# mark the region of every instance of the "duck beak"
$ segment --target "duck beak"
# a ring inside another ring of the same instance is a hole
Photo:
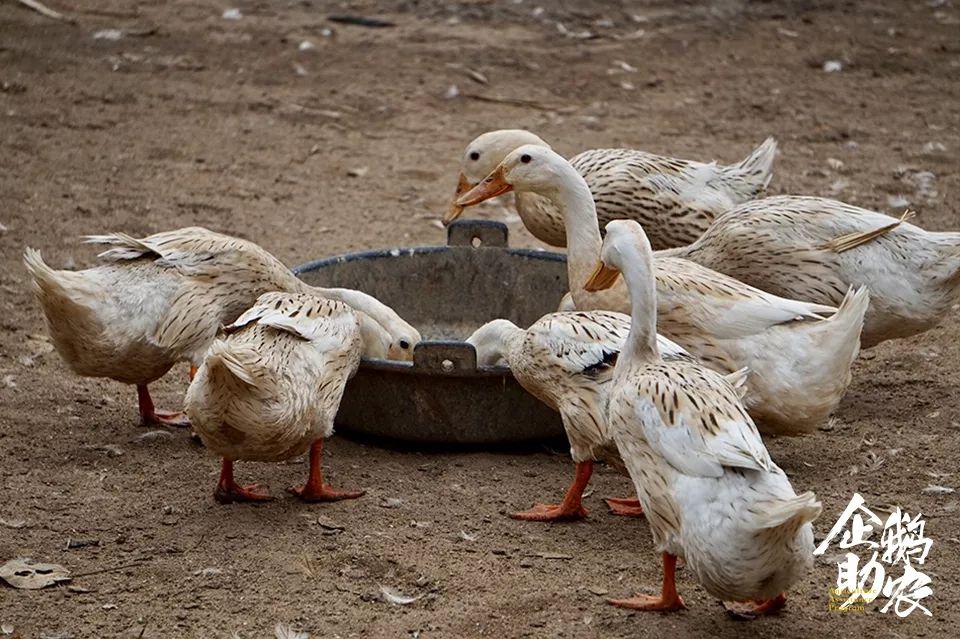
[[[462,207],[468,207],[498,196],[513,190],[513,185],[507,182],[503,167],[499,166],[479,184],[475,186],[469,191],[456,200],[455,205]]]
[[[459,217],[465,207],[458,204],[458,199],[465,193],[471,189],[474,185],[468,181],[464,174],[461,172],[458,178],[458,183],[454,197],[448,210],[444,216],[442,221],[445,227]]]
[[[595,292],[611,288],[613,286],[620,274],[619,270],[609,267],[600,261],[583,288],[589,292]]]

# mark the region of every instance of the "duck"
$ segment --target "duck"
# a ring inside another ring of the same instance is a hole
[[[788,195],[768,197],[742,204],[718,217],[695,242],[660,253],[665,256],[684,258],[775,294],[823,304],[839,304],[850,287],[867,287],[871,298],[861,335],[861,347],[868,348],[888,340],[913,336],[935,327],[951,314],[960,299],[960,232],[930,232],[909,222],[911,211],[898,218],[826,198]]]
[[[570,163],[586,180],[595,199],[601,229],[612,219],[634,219],[644,226],[655,248],[669,248],[687,245],[701,235],[717,215],[758,196],[770,182],[777,146],[775,139],[767,138],[744,159],[734,165],[720,165],[657,155],[634,149],[596,149],[584,151],[570,159]],[[549,149],[549,145],[534,133],[519,129],[507,129],[486,132],[469,143],[463,153],[454,201],[444,217],[444,223],[449,224],[463,212],[456,200],[495,169],[508,153],[523,145],[532,144]],[[538,239],[551,246],[566,247],[563,215],[550,200],[532,192],[517,192],[515,196],[516,209],[526,229]]]
[[[661,354],[656,335],[658,307],[652,248],[637,222],[622,220],[609,223],[598,262],[585,286],[589,291],[602,290],[612,285],[622,273],[632,304],[630,331],[615,365],[609,393],[608,428],[631,477],[652,532],[655,545],[662,555],[664,576],[660,594],[608,600],[617,607],[649,611],[669,611],[686,607],[676,588],[675,568],[678,557],[709,594],[726,602],[730,613],[753,616],[777,613],[786,603],[786,591],[813,567],[813,523],[823,508],[812,491],[797,495],[785,473],[772,460],[755,425],[741,401],[737,385],[743,381],[743,371],[725,376],[690,359],[666,360]]]
[[[308,480],[301,486],[287,490],[308,503],[360,498],[364,490],[337,490],[324,482],[321,467],[324,440],[333,433],[334,420],[348,379],[357,371],[365,345],[376,345],[385,336],[376,322],[342,302],[304,293],[269,292],[262,295],[212,343],[185,397],[185,411],[206,448],[222,456],[221,474],[213,496],[220,504],[269,501],[273,497],[259,484],[239,485],[234,478],[234,462],[238,460],[277,462],[301,455],[310,448]]]
[[[356,290],[314,288],[305,284],[274,256],[253,242],[197,227],[188,227],[137,238],[122,233],[88,236],[86,242],[110,246],[99,255],[102,264],[80,271],[55,270],[46,264],[38,251],[27,247],[23,258],[55,349],[71,370],[80,376],[108,378],[137,387],[140,419],[143,425],[190,426],[184,413],[156,410],[148,387],[179,362],[189,361],[192,377],[221,326],[230,323],[254,303],[260,294],[272,291],[304,291],[346,300],[378,321],[391,333],[391,344],[382,356],[411,360],[413,349],[420,339],[420,333],[379,300]]]
[[[560,504],[537,504],[530,510],[510,514],[513,519],[532,521],[568,521],[586,518],[587,512],[582,503],[583,493],[592,475],[594,460],[603,460],[625,474],[625,470],[607,433],[605,410],[614,363],[628,333],[630,320],[625,314],[606,311],[559,312],[546,315],[524,330],[507,319],[495,319],[478,328],[466,341],[475,348],[478,367],[490,367],[506,364],[524,389],[559,413],[570,445],[570,454],[576,468],[574,479]],[[642,516],[635,498],[610,498],[605,501],[613,514],[626,516]],[[691,358],[683,349],[666,338],[657,336],[660,349],[666,358]]]
[[[851,380],[850,368],[859,351],[860,333],[870,296],[864,287],[853,291],[837,307],[778,297],[685,259],[658,255],[654,262],[660,331],[699,361],[723,374],[749,368],[747,399],[752,414],[767,435],[798,435],[811,433],[835,411]],[[604,291],[590,292],[583,287],[599,254],[602,240],[593,199],[586,181],[569,162],[547,147],[526,144],[511,152],[486,179],[459,198],[458,205],[466,207],[511,191],[534,192],[551,200],[563,216],[567,239],[567,265],[571,296],[577,310],[607,310],[629,312],[629,295],[622,281]]]

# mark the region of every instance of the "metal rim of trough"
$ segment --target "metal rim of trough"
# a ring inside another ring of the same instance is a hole
[[[371,250],[309,261],[292,269],[309,283],[360,289],[381,299],[423,332],[426,338],[414,347],[413,362],[364,359],[356,376],[349,382],[337,420],[337,429],[383,440],[416,443],[468,445],[526,442],[562,436],[563,431],[558,414],[522,389],[506,366],[478,367],[475,348],[464,341],[471,331],[490,320],[505,316],[524,328],[555,308],[566,289],[565,255],[542,250],[508,247],[508,228],[498,221],[458,220],[447,228],[447,245]],[[435,295],[426,297],[420,293],[426,286],[434,286]],[[444,339],[429,339],[429,332],[448,333]]]

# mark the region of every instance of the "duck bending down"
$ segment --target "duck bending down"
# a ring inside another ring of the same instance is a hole
[[[853,291],[838,308],[777,297],[687,260],[673,257],[659,257],[654,261],[660,330],[699,361],[724,374],[749,368],[747,402],[765,433],[796,434],[812,432],[837,407],[850,381],[850,367],[858,352],[860,331],[869,299],[865,289]],[[567,161],[546,147],[528,144],[510,153],[493,173],[457,201],[464,207],[513,190],[536,193],[551,200],[564,217],[568,249],[567,262],[571,296],[578,310],[606,309],[629,312],[629,298],[622,282],[605,291],[589,292],[583,287],[599,254],[602,241],[594,204],[587,183]]]
[[[466,340],[476,348],[478,366],[491,366],[505,362],[519,383],[530,393],[559,413],[570,445],[570,454],[576,466],[575,478],[559,505],[537,504],[532,510],[510,514],[515,519],[535,521],[558,521],[582,519],[588,514],[582,503],[582,496],[592,474],[594,460],[602,460],[625,472],[607,431],[606,416],[607,394],[615,360],[623,345],[629,329],[629,317],[620,313],[604,311],[554,313],[545,316],[525,330],[504,319],[492,320],[478,329]],[[619,515],[636,516],[642,514],[636,499],[607,499],[611,512]],[[689,357],[682,348],[665,338],[658,336],[660,349],[668,359]]]
[[[270,494],[257,485],[239,486],[232,475],[235,460],[279,461],[295,457],[310,448],[309,478],[303,486],[289,490],[305,501],[329,501],[358,498],[365,492],[335,490],[323,481],[321,464],[324,439],[332,435],[335,417],[348,379],[357,371],[364,347],[385,348],[384,333],[376,322],[342,302],[307,294],[274,292],[261,295],[254,305],[224,330],[225,338],[215,340],[186,394],[185,407],[194,428],[206,447],[222,456],[222,469],[214,498],[221,503],[270,500]]]
[[[595,200],[601,229],[612,219],[635,219],[647,230],[654,248],[668,248],[686,245],[698,238],[717,215],[759,195],[770,181],[777,145],[773,138],[768,138],[741,162],[728,166],[661,156],[633,149],[597,149],[585,151],[570,159],[571,164],[587,182]],[[461,162],[456,196],[444,219],[447,224],[460,215],[462,208],[455,200],[486,177],[513,150],[528,143],[550,149],[546,142],[529,131],[510,129],[487,132],[474,139],[465,149]],[[536,193],[518,191],[515,195],[516,209],[527,230],[540,240],[554,246],[567,246],[563,215],[551,200]]]
[[[137,239],[122,233],[87,237],[88,242],[112,246],[100,255],[103,264],[77,272],[50,269],[37,251],[27,248],[24,257],[56,351],[74,372],[83,376],[108,378],[137,386],[142,423],[187,426],[185,414],[156,411],[147,386],[164,375],[176,362],[190,361],[193,373],[222,325],[233,321],[263,293],[271,291],[301,291],[344,298],[381,323],[392,335],[391,345],[380,355],[411,360],[413,347],[420,339],[419,333],[378,300],[360,292],[310,287],[297,278],[283,263],[254,243],[194,226]]]
[[[871,297],[860,341],[865,348],[886,340],[915,335],[935,326],[950,314],[960,299],[960,232],[930,232],[907,222],[907,214],[900,219],[821,197],[773,196],[743,204],[717,218],[704,234],[690,245],[657,254],[685,258],[775,294],[826,304],[839,304],[851,287],[866,287]]]
[[[597,268],[584,286],[589,290],[599,290],[611,285],[622,272],[632,304],[631,328],[615,367],[611,384],[608,427],[635,486],[651,528],[655,544],[662,553],[664,577],[660,596],[641,595],[609,602],[619,607],[642,610],[674,610],[685,606],[676,589],[675,574],[676,557],[683,558],[688,569],[712,596],[734,603],[727,606],[733,612],[754,615],[775,612],[785,605],[785,591],[811,568],[814,559],[812,522],[822,509],[813,492],[796,495],[786,475],[771,459],[754,424],[741,403],[735,385],[743,379],[740,372],[725,377],[691,360],[664,360],[656,338],[658,306],[652,252],[640,226],[631,221],[610,222]]]

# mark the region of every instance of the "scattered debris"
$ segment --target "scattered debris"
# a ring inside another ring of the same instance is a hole
[[[228,8],[222,13],[222,18],[228,20],[238,20],[242,19],[243,15],[239,8]]]
[[[834,60],[829,60],[824,62],[822,68],[824,72],[829,73],[833,73],[842,71],[843,67],[842,61]]]
[[[778,26],[777,32],[781,35],[786,37],[795,38],[799,37],[799,33],[795,31],[779,27]]]
[[[558,107],[553,106],[530,100],[525,99],[469,93],[463,93],[462,95],[467,98],[483,102],[495,103],[534,108],[539,110],[550,111],[558,110]]]
[[[381,499],[379,505],[384,508],[388,508],[392,509],[401,507],[402,503],[403,503],[401,499],[393,497],[389,497]]]
[[[614,65],[618,67],[622,70],[626,72],[632,73],[637,71],[637,68],[622,60],[615,60]]]
[[[75,20],[63,14],[48,7],[36,0],[16,0],[21,4],[47,17],[58,20],[67,22],[73,24]]]
[[[68,585],[67,590],[72,593],[79,594],[85,594],[91,592],[91,590],[80,586],[74,585]]]
[[[26,520],[14,519],[6,519],[0,518],[0,525],[10,528],[17,529],[22,528],[26,525]]]
[[[827,158],[826,162],[830,169],[836,171],[840,171],[844,168],[844,164],[840,159],[832,158]]]
[[[902,195],[897,195],[891,195],[887,197],[887,202],[889,207],[893,209],[898,209],[910,206],[910,201]]]
[[[124,36],[123,31],[116,29],[106,29],[97,31],[93,35],[93,39],[98,40],[104,40],[115,41],[119,40]]]
[[[392,22],[377,18],[369,18],[361,16],[347,15],[334,15],[327,18],[333,22],[371,28],[385,28],[397,26]]]
[[[92,546],[100,546],[100,539],[77,539],[67,538],[66,549],[75,549],[87,547]]]
[[[334,531],[338,532],[346,530],[345,526],[339,524],[324,515],[320,515],[317,520],[317,523],[323,528],[330,531]]]
[[[586,589],[589,592],[597,596],[603,596],[608,594],[609,590],[603,587],[599,586],[587,586]]]
[[[161,430],[153,430],[144,433],[136,437],[134,441],[143,442],[154,441],[164,439],[172,439],[173,435],[169,431]]]
[[[597,37],[595,34],[588,30],[579,31],[575,32],[568,29],[561,23],[557,21],[556,26],[558,32],[566,37],[576,39],[584,39],[582,40],[591,39]]]
[[[12,624],[8,624],[4,623],[5,624],[0,624],[0,632],[5,635],[12,635],[15,628]]]
[[[23,589],[39,589],[65,581],[70,581],[69,571],[62,566],[56,564],[34,563],[28,558],[18,558],[9,561],[0,568],[0,577],[14,588]]]
[[[105,452],[109,457],[117,457],[123,455],[124,451],[118,446],[111,444],[93,444],[81,446],[84,450],[99,451]]]
[[[448,88],[444,95],[444,99],[454,99],[460,96],[460,92],[458,86],[452,83]]]
[[[488,84],[488,80],[485,75],[478,71],[471,69],[465,69],[468,77],[478,83],[484,85]]]
[[[463,541],[473,542],[477,540],[478,536],[477,534],[469,534],[462,530],[459,532],[459,536]]]
[[[310,40],[305,40],[300,42],[298,46],[298,50],[302,52],[307,51],[314,50],[315,46]]]
[[[924,144],[922,148],[922,152],[928,155],[938,153],[944,153],[948,151],[947,147],[943,143],[939,142],[932,142],[932,141]]]
[[[213,567],[206,567],[208,568],[199,569],[193,572],[193,575],[196,576],[207,577],[222,574],[223,570]]]
[[[293,66],[295,73],[299,76],[304,76],[309,75],[307,71],[303,66],[298,63],[294,62]]]
[[[933,494],[947,494],[954,493],[955,489],[946,486],[931,484],[922,490],[924,493]]]
[[[9,227],[8,227],[2,223],[0,223],[0,236],[4,235],[5,234],[9,231]]]
[[[347,173],[348,176],[357,178],[364,177],[369,171],[368,167],[364,166],[365,167],[360,167],[348,170]]]
[[[16,384],[14,375],[10,374],[6,374],[2,379],[2,383],[5,387],[10,388],[17,388],[17,384]]]
[[[423,595],[413,596],[406,596],[400,593],[396,590],[379,584],[380,593],[383,600],[394,605],[408,605],[417,601],[423,597]]]
[[[104,610],[110,610],[118,608],[117,604],[111,603],[106,603],[108,604],[104,604],[100,607]]]
[[[274,629],[276,639],[309,639],[310,637],[309,633],[296,630],[282,623],[278,622]]]

